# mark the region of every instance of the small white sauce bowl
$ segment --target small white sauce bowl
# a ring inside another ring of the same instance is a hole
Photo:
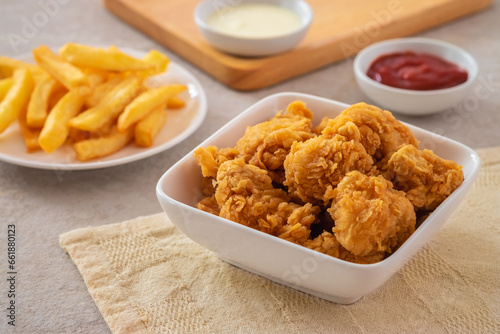
[[[435,113],[448,109],[463,100],[470,91],[478,73],[478,65],[472,56],[464,50],[452,44],[437,40],[425,38],[401,38],[388,40],[372,44],[359,52],[354,61],[354,70],[356,81],[363,92],[379,106],[387,109],[392,112],[410,115],[423,115]],[[434,90],[423,91],[395,88],[378,82],[368,77],[367,72],[372,62],[382,55],[399,51],[412,51],[416,53],[426,53],[440,57],[465,69],[468,73],[467,81],[459,85],[449,88]]]
[[[252,57],[273,55],[287,51],[295,47],[303,38],[306,34],[313,20],[313,12],[310,6],[304,0],[241,0],[237,1],[225,0],[205,0],[197,5],[194,13],[194,17],[197,27],[204,37],[211,45],[220,50],[238,56],[247,56]],[[217,10],[223,7],[230,7],[250,3],[259,3],[284,7],[296,13],[301,18],[301,25],[298,29],[294,30],[289,33],[277,36],[261,38],[238,37],[223,33],[210,26],[207,22],[208,17]]]

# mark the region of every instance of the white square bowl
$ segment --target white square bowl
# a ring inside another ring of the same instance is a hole
[[[411,125],[406,124],[420,141],[422,148],[429,148],[445,159],[451,159],[463,166],[464,182],[420,225],[409,239],[394,253],[379,263],[371,264],[355,264],[338,259],[197,209],[195,205],[202,198],[201,187],[201,170],[191,152],[168,170],[159,180],[156,190],[160,204],[171,221],[189,238],[213,252],[224,261],[274,281],[333,302],[343,304],[350,304],[379,287],[407,262],[424,244],[430,240],[457,207],[471,186],[480,169],[480,159],[473,150],[457,142]],[[272,117],[291,102],[297,100],[302,100],[313,113],[316,125],[324,116],[335,117],[349,105],[315,96],[298,93],[279,93],[263,99],[247,109],[199,145],[201,147],[212,145],[219,147],[233,147],[245,131],[246,127],[262,122]]]

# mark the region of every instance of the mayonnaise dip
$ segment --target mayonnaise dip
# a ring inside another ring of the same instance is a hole
[[[211,27],[220,32],[237,37],[252,38],[261,38],[274,37],[287,34],[300,28],[301,24],[301,18],[294,12],[286,8],[275,5],[260,3],[249,3],[225,7],[214,12],[208,17],[207,22]]]

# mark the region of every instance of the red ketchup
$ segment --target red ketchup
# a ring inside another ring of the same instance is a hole
[[[374,80],[383,84],[394,87],[411,90],[434,90],[452,87],[456,86],[466,81],[468,77],[467,71],[454,64],[436,56],[423,53],[419,54],[409,51],[404,52],[398,52],[382,55],[373,62],[368,70],[367,75]]]

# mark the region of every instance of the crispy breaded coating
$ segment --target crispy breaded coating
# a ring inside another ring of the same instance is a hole
[[[273,188],[272,181],[267,172],[260,168],[246,163],[242,157],[237,159],[226,161],[221,165],[217,174],[217,182],[215,198],[220,208],[219,216],[253,228],[265,231],[267,233],[275,233],[286,223],[287,207],[282,205],[283,203],[287,204],[289,199],[288,195],[282,190]],[[273,218],[269,221],[265,220],[269,214],[274,214]]]
[[[299,100],[290,104],[287,108],[285,112],[280,112],[275,116],[269,120],[247,128],[243,137],[239,139],[235,148],[239,152],[238,157],[242,157],[248,163],[269,171],[271,176],[275,182],[282,183],[284,175],[283,168],[283,163],[291,147],[294,142],[300,142],[311,138],[316,135],[312,132],[312,112],[306,108],[304,103]]]
[[[417,150],[413,145],[404,145],[395,152],[388,161],[388,166],[384,176],[393,182],[396,189],[406,192],[407,197],[417,209],[433,210],[440,204],[463,182],[464,178],[462,167],[453,161],[443,159],[430,150]]]
[[[377,253],[373,255],[363,257],[355,255],[343,247],[332,233],[325,231],[315,238],[306,240],[302,245],[313,250],[347,261],[355,263],[363,264],[367,264],[374,263],[381,261],[384,257],[386,253]]]
[[[340,244],[355,255],[363,257],[375,255],[379,253],[391,253],[393,249],[404,242],[415,230],[416,217],[413,206],[409,200],[405,197],[405,193],[392,188],[392,183],[380,176],[367,176],[357,171],[352,171],[346,175],[333,191],[333,203],[329,211],[335,222],[334,233]]]
[[[219,149],[215,146],[211,146],[196,149],[194,155],[202,169],[202,176],[215,178],[219,167],[223,162],[237,158],[242,158],[248,163],[268,171],[272,179],[277,183],[282,183],[284,179],[283,163],[293,143],[297,141],[303,141],[315,136],[312,130],[312,125],[311,120],[313,116],[312,112],[306,108],[305,103],[301,101],[294,101],[288,105],[284,112],[280,112],[267,121],[247,128],[243,137],[239,139],[235,147]]]
[[[340,259],[340,248],[342,247],[338,241],[333,234],[325,230],[324,232],[313,239],[306,240],[302,245],[308,248]]]
[[[289,214],[287,196],[285,192],[279,189],[272,189],[257,192],[248,196],[240,195],[232,195],[222,204],[219,216],[264,232],[275,235],[281,230],[287,219],[287,214]]]
[[[220,212],[220,209],[216,200],[214,196],[210,196],[208,197],[204,197],[201,201],[196,204],[197,208],[201,210],[218,216]]]
[[[414,136],[407,126],[396,120],[390,112],[365,103],[357,103],[344,110],[340,115],[323,125],[322,133],[333,135],[338,133],[338,129],[345,125],[348,122],[352,122],[357,125],[361,134],[361,142],[365,148],[368,154],[372,156],[376,162],[395,152],[397,148],[403,144],[411,144],[418,148],[418,141]]]
[[[258,191],[273,190],[272,180],[266,171],[258,167],[246,163],[243,158],[238,158],[233,160],[229,160],[221,164],[217,173],[217,183],[215,197],[219,205],[221,206],[227,201],[229,197],[236,195],[247,197]]]
[[[338,133],[332,137],[323,134],[303,142],[294,143],[284,163],[285,173],[285,183],[291,196],[298,198],[305,203],[309,202],[322,205],[331,199],[324,196],[328,189],[333,189],[342,179],[347,172],[357,170],[368,173],[373,166],[373,159],[366,151],[360,141],[360,133],[358,128],[353,122],[349,122],[339,129],[340,133],[350,136],[351,140]]]
[[[299,206],[295,207],[287,219],[287,224],[283,225],[283,229],[279,232],[278,237],[295,243],[302,244],[309,238],[311,230],[311,225],[318,222],[317,216],[320,210],[318,206],[314,206],[310,203],[308,203],[303,206]],[[289,203],[289,206],[293,208],[293,203]]]
[[[207,147],[200,147],[195,150],[194,153],[195,158],[197,159],[202,171],[202,175],[205,177],[216,178],[219,167],[223,162],[234,159],[237,156],[238,152],[235,148],[224,148],[219,150],[217,147],[212,145]]]
[[[246,163],[242,157],[222,163],[217,176],[217,183],[215,195],[216,202],[220,208],[219,216],[270,234],[279,235],[283,238],[291,241],[307,239],[310,233],[310,225],[316,221],[316,216],[319,212],[319,208],[307,204],[303,206],[290,202],[290,198],[285,191],[273,188],[272,181],[267,172],[260,168]]]

